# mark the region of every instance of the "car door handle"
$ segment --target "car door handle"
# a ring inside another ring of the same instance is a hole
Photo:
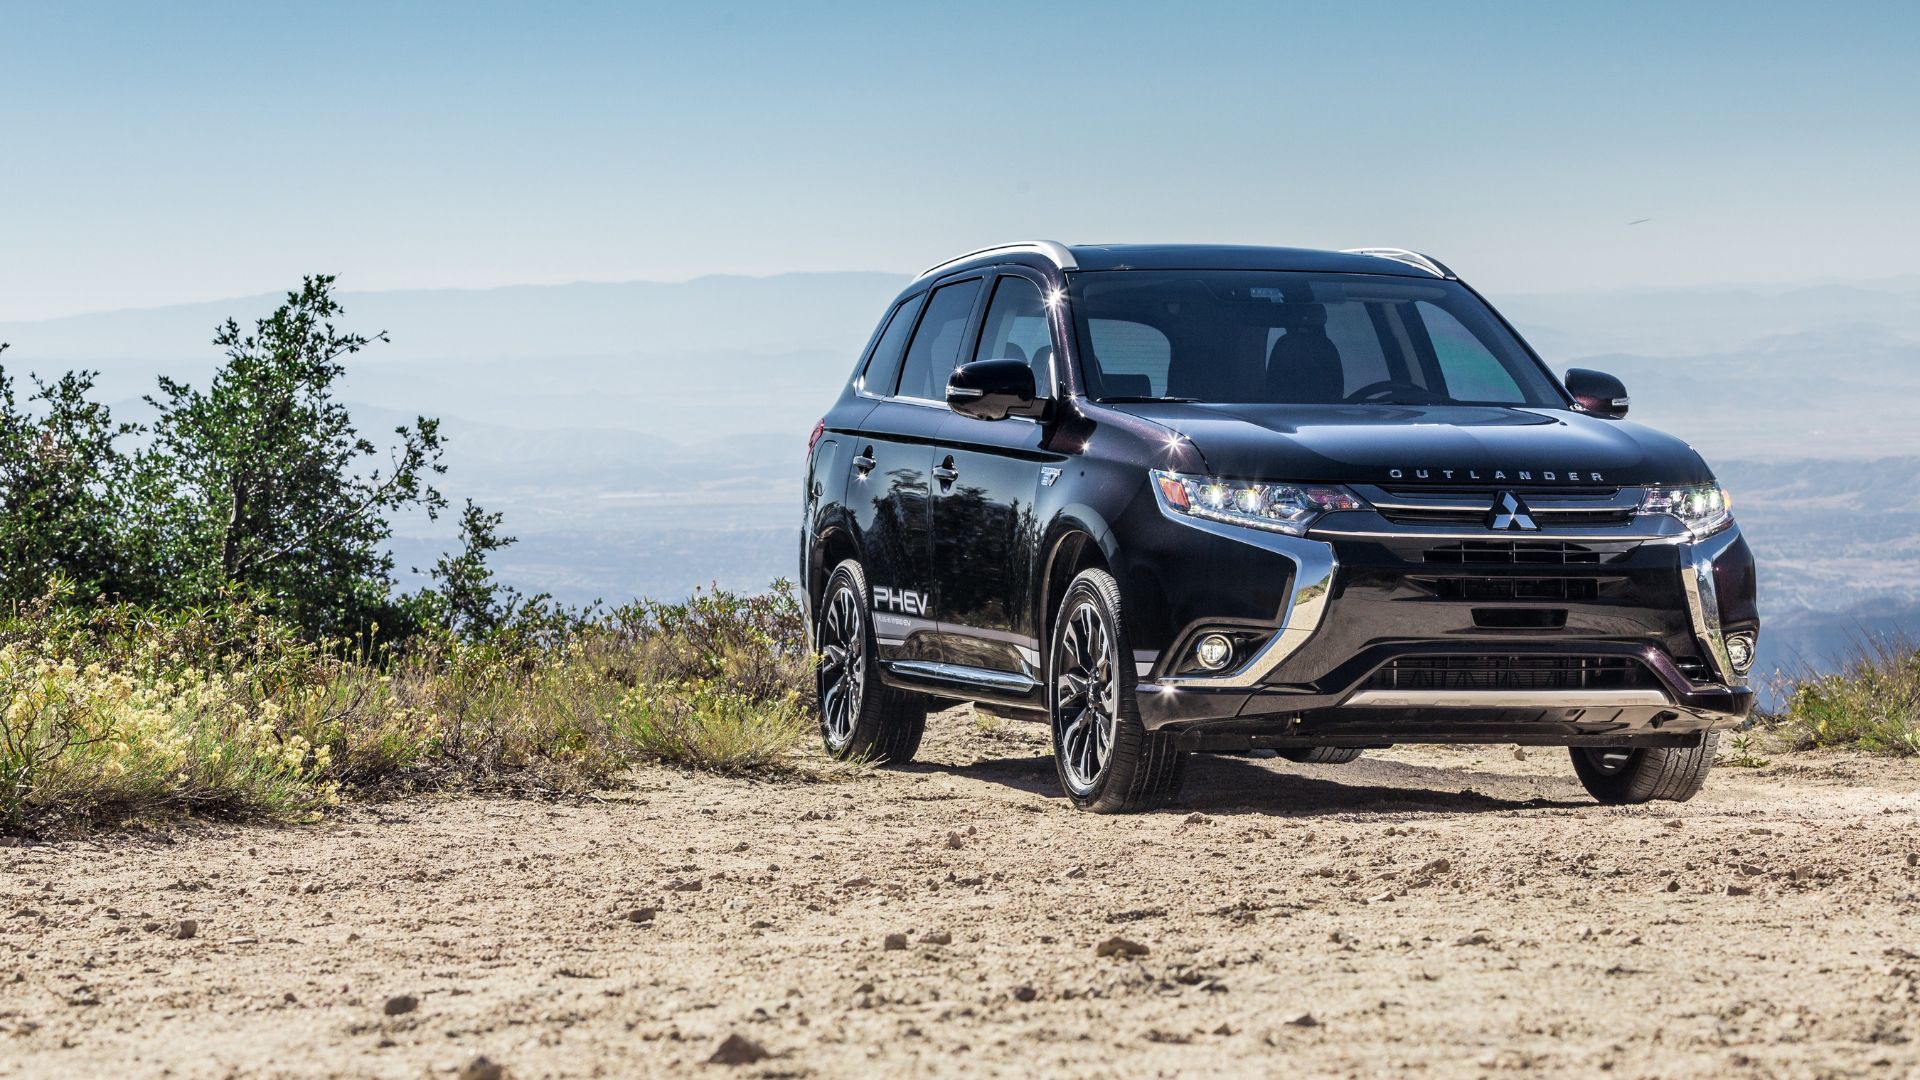
[[[933,468],[932,476],[944,486],[952,484],[957,478],[959,474],[957,469],[948,464],[944,464]]]
[[[877,461],[872,455],[874,449],[870,446],[863,452],[852,459],[851,464],[855,471],[863,476],[871,472],[876,467]]]

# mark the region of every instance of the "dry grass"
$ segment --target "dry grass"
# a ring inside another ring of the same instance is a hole
[[[792,595],[783,590],[755,597],[713,592],[683,604],[642,603],[590,616],[544,613],[482,643],[437,636],[391,648],[349,644],[312,645],[240,606],[161,617],[125,608],[77,609],[52,596],[0,626],[0,831],[172,812],[308,817],[340,802],[427,788],[489,788],[533,794],[578,792],[611,783],[629,766],[646,760],[726,772],[794,772],[805,767],[799,749],[811,736],[809,657]]]
[[[1884,641],[1861,644],[1854,659],[1839,672],[1801,676],[1781,688],[1786,704],[1780,713],[1761,720],[1773,740],[1785,749],[1848,748],[1879,754],[1909,756],[1920,755],[1920,649],[1907,642]]]

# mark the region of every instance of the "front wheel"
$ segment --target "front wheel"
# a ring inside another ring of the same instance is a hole
[[[1080,809],[1103,813],[1130,812],[1150,808],[1177,792],[1185,757],[1168,736],[1147,731],[1140,718],[1135,693],[1136,680],[1117,581],[1103,570],[1089,569],[1076,576],[1065,593],[1052,632],[1049,700],[1056,770],[1069,799]]]
[[[1707,733],[1698,746],[1642,748],[1618,747],[1570,747],[1574,768],[1582,784],[1597,801],[1606,804],[1638,804],[1654,800],[1687,801],[1701,790],[1717,753],[1718,733]]]

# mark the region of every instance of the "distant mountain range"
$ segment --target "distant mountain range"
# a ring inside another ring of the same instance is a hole
[[[573,602],[683,593],[706,582],[751,589],[793,570],[799,475],[806,433],[837,392],[874,321],[905,278],[886,274],[836,273],[687,281],[343,294],[346,326],[393,336],[351,362],[347,391],[365,427],[376,432],[419,412],[442,417],[450,443],[447,491],[503,511],[520,542],[499,559],[508,580]],[[1595,366],[1622,376],[1634,398],[1633,416],[1690,439],[1736,493],[1736,511],[1762,560],[1766,664],[1828,664],[1855,635],[1920,630],[1920,425],[1920,277],[1803,287],[1492,296],[1555,368]],[[100,369],[102,395],[133,419],[158,373],[201,379],[219,359],[208,342],[218,321],[266,314],[279,297],[262,297],[0,325],[10,370]],[[396,548],[403,566],[426,565],[443,544],[450,524],[406,521]]]

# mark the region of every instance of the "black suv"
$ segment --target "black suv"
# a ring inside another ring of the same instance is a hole
[[[1075,246],[1036,241],[981,250],[931,268],[894,301],[810,445],[800,568],[819,669],[820,727],[832,754],[909,760],[935,701],[970,701],[995,712],[1049,719],[1059,779],[1076,806],[1101,812],[1144,808],[1175,791],[1187,753],[1271,749],[1295,760],[1334,764],[1400,741],[1569,745],[1578,777],[1600,801],[1684,800],[1698,791],[1715,756],[1715,731],[1744,719],[1754,698],[1746,682],[1758,635],[1753,560],[1711,471],[1685,442],[1623,420],[1629,400],[1617,379],[1577,368],[1562,382],[1481,297],[1436,260],[1397,248],[1330,251],[1225,246]]]

